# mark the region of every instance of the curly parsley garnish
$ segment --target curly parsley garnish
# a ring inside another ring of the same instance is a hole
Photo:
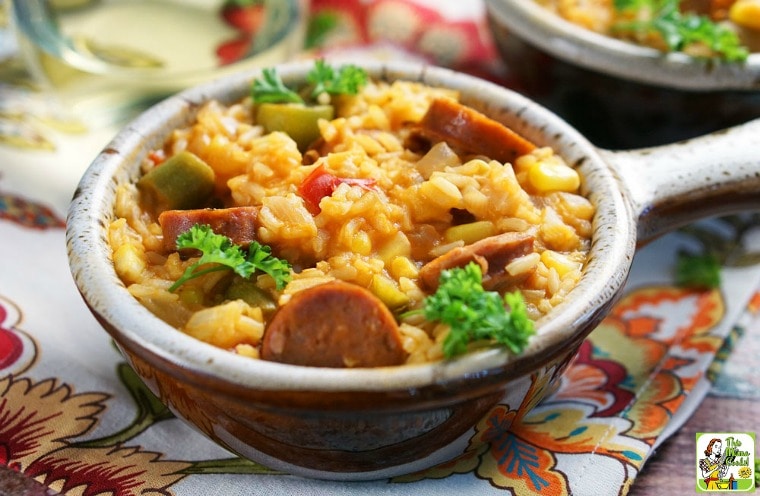
[[[239,246],[234,244],[227,236],[214,233],[210,226],[197,224],[177,237],[176,245],[178,249],[195,249],[201,251],[201,257],[194,263],[186,268],[185,272],[168,290],[172,292],[187,281],[211,272],[231,269],[237,274],[245,278],[249,278],[258,270],[270,275],[275,281],[277,289],[282,289],[290,279],[290,264],[286,261],[271,255],[271,248],[254,241],[250,244],[247,253]],[[201,269],[201,266],[210,265]]]
[[[732,61],[740,62],[746,60],[749,54],[748,49],[742,45],[736,33],[727,27],[712,21],[709,17],[692,13],[684,13],[679,10],[679,0],[615,0],[614,4],[617,11],[623,13],[629,13],[634,20],[616,23],[613,27],[614,32],[644,36],[651,34],[659,35],[670,51],[686,52],[693,56],[697,56],[689,48],[701,45],[707,48],[713,56]],[[647,18],[643,19],[637,14],[649,11]]]
[[[262,77],[253,81],[251,90],[254,101],[258,103],[303,103],[302,97],[297,93],[286,86],[280,77],[273,68],[267,68],[262,70]]]
[[[351,95],[356,94],[368,82],[368,75],[362,68],[349,64],[336,69],[329,65],[323,59],[317,59],[312,70],[307,74],[306,79],[309,85],[304,94],[309,100],[315,100],[322,94],[336,95],[345,94]],[[251,96],[256,103],[306,103],[304,96],[287,87],[273,67],[262,70],[262,77],[253,81],[251,89]]]
[[[525,348],[531,335],[535,333],[533,321],[528,317],[526,307],[520,292],[506,293],[503,298],[496,292],[483,290],[480,266],[471,261],[467,266],[441,271],[440,284],[436,292],[425,299],[422,312],[427,320],[439,321],[450,326],[450,331],[443,344],[443,352],[447,359],[466,352],[468,343],[480,340],[491,340],[504,346],[514,353],[519,353]]]
[[[315,61],[315,67],[311,70],[307,76],[307,82],[312,85],[311,98],[317,98],[320,94],[325,93],[336,95],[342,94],[355,95],[367,83],[367,73],[362,69],[353,65],[345,65],[336,70],[323,60],[319,59]]]

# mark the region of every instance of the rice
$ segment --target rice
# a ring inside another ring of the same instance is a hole
[[[539,148],[507,164],[480,155],[426,156],[429,151],[409,145],[413,124],[420,121],[435,97],[459,98],[455,91],[429,87],[414,82],[398,81],[393,83],[371,82],[356,96],[337,98],[335,119],[319,121],[322,142],[304,155],[290,137],[281,132],[264,133],[254,120],[253,102],[249,99],[227,106],[213,100],[202,106],[193,125],[174,131],[157,155],[170,156],[186,149],[201,158],[216,172],[216,196],[227,206],[260,206],[256,238],[294,266],[293,277],[285,289],[277,290],[270,276],[259,275],[255,283],[282,307],[298,292],[337,279],[369,288],[389,288],[393,294],[403,296],[404,310],[420,308],[427,294],[417,279],[420,268],[432,259],[480,238],[507,232],[523,232],[535,236],[534,252],[509,261],[503,269],[516,281],[506,290],[521,290],[532,318],[539,318],[558,304],[579,280],[590,244],[593,205],[578,193],[578,182],[564,189],[544,191],[545,182],[553,179],[534,167],[544,164],[571,170],[550,148]],[[239,300],[221,301],[215,291],[229,277],[218,271],[186,282],[176,294],[168,289],[193,260],[162,252],[162,231],[155,216],[142,207],[140,194],[133,184],[119,187],[110,238],[116,271],[138,300],[164,320],[196,338],[247,357],[255,358],[271,312]],[[416,316],[404,317],[395,309],[408,364],[440,360],[447,327]],[[318,213],[302,197],[298,186],[320,166],[336,176],[372,183],[342,183],[320,201]],[[147,159],[143,171],[155,166]],[[467,241],[455,238],[466,231]],[[456,216],[466,211],[465,222]]]

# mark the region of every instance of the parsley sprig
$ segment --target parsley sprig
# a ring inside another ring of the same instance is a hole
[[[252,96],[257,103],[303,103],[302,97],[297,93],[286,86],[274,68],[267,68],[262,70],[262,77],[253,81],[252,86]]]
[[[427,320],[439,321],[449,326],[450,330],[443,344],[444,357],[449,358],[465,353],[470,342],[488,340],[501,344],[514,353],[519,353],[525,348],[531,335],[535,333],[533,321],[528,317],[524,301],[520,292],[506,293],[502,299],[499,293],[485,290],[482,285],[482,276],[480,266],[473,262],[462,268],[455,268],[442,271],[439,286],[436,292],[425,299],[422,312]]]
[[[313,67],[306,76],[306,80],[309,85],[304,94],[310,100],[315,100],[322,94],[338,95],[343,94],[354,95],[368,82],[368,75],[362,68],[349,64],[336,69],[329,65],[322,59],[316,59]],[[262,77],[253,81],[251,89],[251,96],[256,103],[306,103],[304,96],[287,87],[273,67],[262,70]]]
[[[730,61],[740,62],[747,59],[749,52],[741,43],[736,33],[727,27],[714,22],[708,16],[681,12],[679,8],[679,0],[615,0],[614,4],[617,11],[623,13],[630,13],[632,18],[637,20],[617,22],[612,29],[619,33],[630,33],[636,35],[656,34],[660,36],[669,50],[687,52],[690,46],[705,45],[714,56]],[[651,13],[647,19],[641,19],[637,14],[643,12]]]
[[[210,226],[197,224],[177,237],[176,245],[178,249],[195,249],[200,251],[201,255],[197,261],[189,266],[175,283],[170,286],[169,291],[173,292],[183,284],[188,281],[214,271],[231,269],[237,274],[245,278],[249,278],[258,270],[270,275],[275,281],[277,289],[282,289],[290,279],[290,264],[286,261],[271,255],[271,248],[254,241],[250,244],[247,253],[240,246],[236,245],[226,236],[214,233]]]
[[[336,70],[321,59],[315,60],[315,67],[311,70],[307,76],[307,82],[313,86],[311,93],[311,98],[317,98],[321,93],[326,93],[334,95],[345,94],[353,95],[358,93],[362,86],[366,85],[367,79],[367,75],[364,70],[354,65],[345,65]]]
[[[684,251],[678,251],[675,269],[675,282],[678,286],[685,287],[707,289],[719,288],[721,281],[721,264],[717,256],[712,253],[705,253],[697,254]]]

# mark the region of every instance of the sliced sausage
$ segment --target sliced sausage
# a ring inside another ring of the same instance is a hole
[[[512,260],[531,253],[534,248],[534,236],[525,233],[509,232],[486,238],[466,246],[455,248],[425,264],[420,270],[419,279],[423,288],[430,291],[435,291],[439,284],[440,275],[442,271],[456,267],[463,267],[473,261],[480,265],[483,276],[483,287],[489,288],[506,283],[509,277],[505,270],[505,266]]]
[[[513,163],[517,157],[529,153],[536,148],[534,144],[499,122],[494,120],[475,110],[449,98],[437,98],[432,103],[420,123],[420,132],[425,136],[438,141],[444,141],[455,147],[477,154],[481,154],[504,163]]]
[[[168,210],[161,213],[158,220],[163,232],[163,246],[166,251],[176,251],[176,240],[179,235],[187,231],[196,224],[209,225],[214,232],[229,237],[234,244],[246,247],[255,239],[259,207],[246,206],[218,209],[172,210]]]
[[[399,365],[404,363],[407,355],[402,346],[398,326],[390,310],[368,290],[362,287],[342,281],[333,281],[295,293],[289,301],[276,311],[265,332],[261,349],[261,359],[299,365],[321,367],[373,367]]]

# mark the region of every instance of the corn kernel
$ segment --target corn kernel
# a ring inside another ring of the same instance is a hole
[[[409,303],[409,298],[405,293],[398,289],[395,282],[387,277],[379,274],[373,274],[369,288],[371,292],[381,300],[386,306],[392,310],[403,308]]]
[[[571,192],[576,191],[580,184],[580,178],[577,172],[573,169],[563,164],[544,162],[538,162],[531,166],[528,172],[528,178],[531,185],[539,192],[543,193],[553,191],[562,191]]]
[[[260,354],[258,349],[248,344],[238,344],[234,349],[237,354],[243,356],[256,359],[260,358]]]
[[[122,244],[115,252],[113,256],[114,266],[117,273],[127,284],[141,281],[141,273],[145,268],[145,264],[144,253],[141,246],[132,244]]]
[[[729,11],[729,16],[730,20],[740,26],[755,30],[760,30],[760,0],[737,0],[731,7]]]
[[[372,243],[368,233],[364,231],[360,230],[355,232],[353,237],[351,239],[350,246],[352,251],[357,254],[364,255],[370,255],[372,248]]]
[[[391,275],[397,279],[400,279],[404,277],[412,279],[416,278],[418,275],[418,270],[415,264],[406,256],[397,256],[391,261],[390,270]]]
[[[394,259],[400,256],[407,257],[411,255],[411,244],[407,236],[399,230],[394,237],[384,244],[382,246],[378,251],[379,258],[383,260],[388,267]]]
[[[450,227],[444,232],[444,238],[447,243],[453,242],[461,239],[466,244],[471,244],[482,239],[486,238],[495,234],[495,228],[492,222],[488,221],[477,221],[475,222],[457,225]]]
[[[570,271],[580,270],[581,264],[571,259],[565,255],[552,250],[546,250],[541,253],[541,261],[549,268],[555,270],[560,277],[562,277]]]
[[[546,223],[540,227],[539,231],[542,240],[548,248],[563,251],[571,251],[577,249],[580,245],[580,238],[572,227],[561,223]]]

